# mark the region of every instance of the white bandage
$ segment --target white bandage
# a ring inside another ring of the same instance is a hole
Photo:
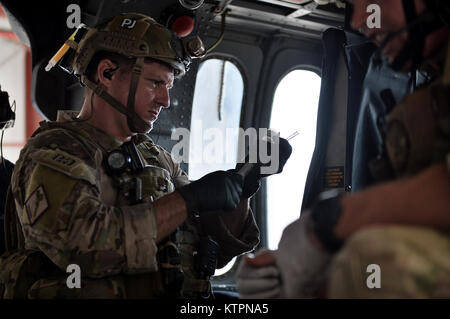
[[[310,221],[311,215],[309,211],[302,212],[302,217],[287,226],[284,231],[277,250],[275,253],[276,261],[281,275],[282,283],[282,287],[281,298],[311,298],[315,297],[318,290],[323,286],[328,275],[329,266],[332,255],[325,251],[319,249],[313,245],[310,239],[307,226]]]
[[[316,297],[319,289],[323,287],[328,276],[330,262],[332,257],[330,253],[321,250],[312,244],[308,232],[308,224],[310,223],[311,213],[305,210],[300,218],[286,227],[284,231],[277,250],[273,252],[276,259],[276,265],[257,268],[248,265],[246,261],[242,260],[238,268],[236,282],[241,298],[263,299],[264,298],[311,298]]]
[[[237,270],[236,281],[238,291],[241,299],[265,299],[278,298],[280,297],[281,289],[280,273],[276,266],[269,266],[258,268],[252,267],[244,260],[242,260]]]

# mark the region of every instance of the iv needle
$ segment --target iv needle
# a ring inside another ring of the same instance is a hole
[[[300,132],[296,131],[288,137],[285,139],[288,140],[288,141],[292,139],[298,135],[300,134],[298,133]]]

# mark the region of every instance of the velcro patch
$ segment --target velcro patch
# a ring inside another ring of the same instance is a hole
[[[54,150],[50,150],[39,150],[31,156],[33,160],[39,163],[56,170],[64,174],[78,179],[82,179],[94,185],[96,181],[94,174],[90,170],[88,166],[80,159],[70,154],[59,149]]]
[[[43,186],[39,185],[33,192],[25,203],[25,206],[29,221],[30,225],[33,225],[40,216],[47,210],[49,206],[47,197]]]

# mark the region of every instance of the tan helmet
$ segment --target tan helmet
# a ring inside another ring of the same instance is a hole
[[[73,64],[73,69],[76,75],[83,76],[93,56],[98,52],[105,51],[112,52],[129,57],[136,58],[140,57],[156,59],[166,63],[173,67],[176,76],[180,76],[184,75],[191,59],[185,54],[183,44],[174,32],[159,24],[153,19],[145,15],[136,13],[119,14],[108,21],[101,23],[88,31],[78,45]]]
[[[72,72],[80,78],[82,83],[120,112],[127,116],[127,122],[131,131],[137,133],[145,133],[152,129],[150,125],[138,116],[134,109],[135,95],[145,58],[149,58],[166,63],[173,68],[175,77],[181,77],[187,72],[191,59],[203,57],[206,51],[202,42],[199,37],[181,40],[174,32],[159,24],[153,19],[145,15],[136,13],[125,13],[114,17],[82,32],[77,31],[66,41],[65,46],[72,48],[73,54],[69,54],[69,67],[60,66],[68,72]],[[135,59],[133,67],[127,103],[126,107],[86,76],[86,69],[97,52],[111,52]],[[61,52],[68,52],[63,50],[64,45],[55,55],[49,63],[50,69],[54,63],[53,59],[61,60]]]

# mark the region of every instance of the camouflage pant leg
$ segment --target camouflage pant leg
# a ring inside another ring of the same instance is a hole
[[[390,226],[388,227],[375,227],[362,230],[351,237],[343,248],[334,259],[331,267],[328,294],[328,298],[450,298],[450,234],[435,231],[428,228]],[[377,288],[377,279],[380,287]]]
[[[31,299],[138,299],[161,298],[165,297],[159,272],[151,272],[153,273],[132,274],[125,275],[121,274],[97,279],[81,278],[80,288],[68,288],[66,281],[68,277],[42,279],[35,282],[28,291],[28,298]]]
[[[121,278],[115,277],[109,278],[95,279],[82,279],[80,288],[68,288],[66,281],[66,278],[60,279],[42,279],[35,282],[28,292],[28,298],[31,299],[122,299],[126,297],[125,287]]]

